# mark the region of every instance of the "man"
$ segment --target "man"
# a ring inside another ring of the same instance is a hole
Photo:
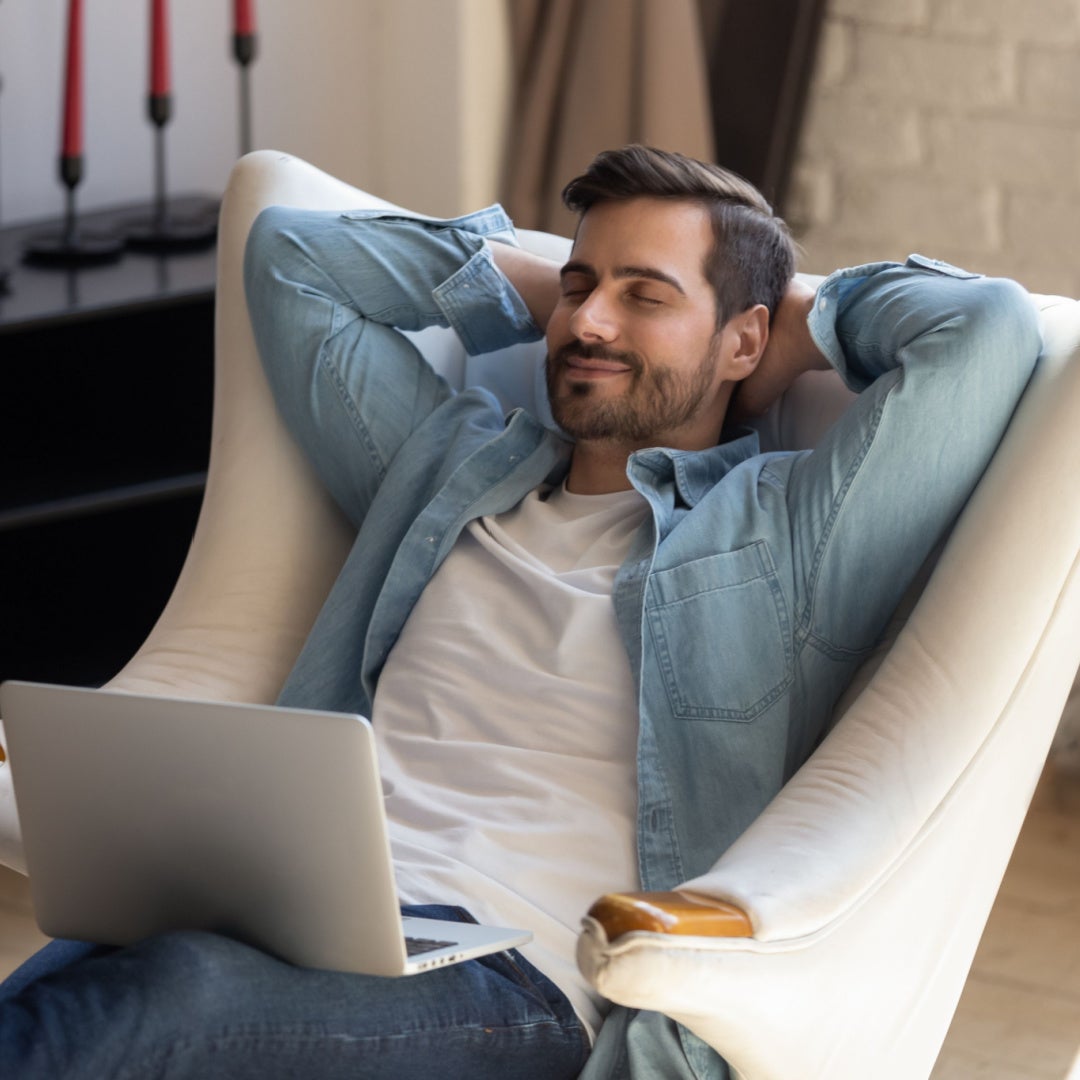
[[[5,985],[0,1010],[0,1068],[41,1067],[34,1075],[357,1076],[718,1076],[727,1071],[714,1052],[661,1015],[606,1008],[575,971],[572,950],[579,917],[600,892],[670,888],[708,869],[812,751],[846,682],[873,646],[907,583],[959,510],[996,446],[1040,350],[1034,311],[1022,289],[914,256],[907,265],[876,264],[834,274],[816,294],[793,280],[792,242],[755,189],[718,168],[643,147],[602,154],[564,196],[582,214],[569,263],[559,268],[515,248],[510,224],[497,208],[451,222],[421,222],[399,214],[264,211],[250,236],[245,274],[255,334],[281,413],[359,535],[281,697],[285,702],[371,714],[379,742],[400,892],[408,905],[449,905],[462,916],[533,929],[536,942],[522,950],[399,981],[299,970],[212,934],[178,934],[74,959],[60,950]],[[474,354],[546,334],[548,395],[559,432],[520,411],[507,418],[482,390],[453,395],[397,330],[450,324]],[[727,422],[765,409],[802,371],[832,365],[861,396],[814,453],[760,455],[755,436]]]

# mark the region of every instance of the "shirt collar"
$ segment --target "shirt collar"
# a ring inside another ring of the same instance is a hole
[[[691,509],[734,467],[760,453],[758,433],[748,428],[739,428],[724,442],[703,451],[688,451],[665,448],[651,448],[638,451],[631,455],[628,465],[628,475],[635,487],[645,493],[643,488],[655,489],[673,483],[681,501]]]

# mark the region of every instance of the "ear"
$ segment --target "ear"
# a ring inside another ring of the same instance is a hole
[[[768,343],[770,315],[766,305],[758,304],[732,317],[724,326],[721,331],[725,356],[725,380],[740,381],[748,377],[757,367]]]

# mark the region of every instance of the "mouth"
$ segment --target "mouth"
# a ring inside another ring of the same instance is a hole
[[[614,350],[594,345],[575,343],[564,345],[554,356],[554,369],[560,372],[566,378],[577,381],[592,381],[608,379],[635,372],[636,368],[636,357],[626,354],[619,354]]]
[[[571,377],[591,379],[609,377],[629,373],[632,369],[629,365],[609,360],[584,358],[572,355],[563,357],[563,372]]]

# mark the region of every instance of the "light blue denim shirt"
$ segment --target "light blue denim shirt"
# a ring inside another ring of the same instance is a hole
[[[914,574],[957,514],[992,454],[1033,369],[1040,345],[1034,306],[1021,287],[913,255],[905,265],[882,263],[836,272],[819,289],[809,323],[814,340],[859,398],[813,452],[762,454],[755,434],[743,433],[703,453],[647,448],[631,455],[626,474],[652,508],[615,580],[614,605],[639,696],[637,841],[641,887],[665,890],[706,871],[783,786],[825,733],[836,699],[873,646]],[[565,475],[572,446],[522,410],[505,417],[493,396],[479,389],[454,394],[397,330],[450,325],[473,354],[542,336],[521,300],[491,259],[484,236],[512,239],[511,222],[495,207],[454,221],[424,222],[373,210],[346,214],[269,209],[256,220],[247,249],[246,284],[258,346],[285,420],[358,530],[359,537],[281,696],[285,702],[369,714],[382,667],[415,602],[468,520],[511,509],[534,487]],[[653,1076],[724,1076],[727,1069],[714,1052],[664,1017],[615,1008],[605,1022],[585,1076],[623,1076],[652,1062]]]

